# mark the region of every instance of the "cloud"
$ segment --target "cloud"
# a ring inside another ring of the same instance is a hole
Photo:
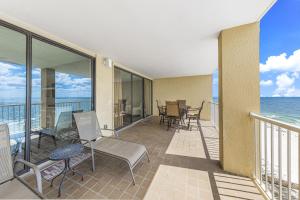
[[[261,86],[269,86],[273,85],[273,81],[271,80],[261,80],[260,83]]]
[[[11,74],[11,71],[19,68],[13,65],[14,64],[0,62],[0,70],[1,68],[0,73],[0,75],[7,75]]]
[[[0,87],[2,91],[7,90],[12,94],[10,95],[15,95],[14,92],[14,90],[21,88],[25,88],[26,84],[26,74],[24,74],[25,68],[17,65],[8,63],[0,62]]]
[[[295,79],[299,78],[299,73],[297,72],[293,72],[292,75],[292,77],[297,78]]]
[[[285,74],[282,74],[276,77],[276,83],[279,89],[280,88],[285,88],[289,87],[294,84],[295,78],[293,77],[289,77],[287,73],[283,73]]]
[[[294,84],[296,79],[300,76],[299,75],[294,73],[288,74],[290,73],[282,73],[276,77],[276,83],[277,87],[273,94],[274,97],[285,97],[300,96],[300,89],[296,88]]]
[[[289,56],[285,53],[275,56],[270,56],[264,64],[262,62],[260,65],[260,72],[278,71],[281,72],[296,72],[300,71],[300,49],[294,51],[292,55]]]
[[[63,96],[61,97],[67,96],[71,97],[78,96],[91,96],[91,78],[87,78],[75,76],[63,73],[56,72],[56,91],[58,96]]]
[[[25,96],[26,86],[26,67],[21,65],[12,64],[10,63],[0,62],[0,86],[1,90],[0,97],[1,99],[7,96],[12,97],[16,97]],[[82,77],[63,73],[56,72],[56,83],[57,91],[62,97],[71,96],[91,96],[91,78]],[[32,87],[34,87],[33,92],[34,93],[38,90],[37,95],[40,95],[41,79],[41,70],[35,67],[32,71]]]

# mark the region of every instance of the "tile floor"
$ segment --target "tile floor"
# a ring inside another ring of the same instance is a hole
[[[214,199],[248,199],[250,200],[263,199],[250,179],[242,177],[230,175],[220,169],[218,159],[219,155],[218,150],[218,134],[214,127],[211,127],[209,122],[202,122],[202,130],[198,131],[195,127],[192,131],[182,130],[178,133],[171,129],[167,131],[165,125],[159,125],[158,118],[152,117],[136,125],[120,132],[120,139],[145,144],[149,152],[151,161],[149,164],[146,159],[137,166],[134,171],[137,184],[134,187],[131,182],[131,178],[126,164],[112,158],[97,154],[96,159],[96,172],[91,171],[91,162],[87,161],[78,166],[78,169],[85,174],[83,182],[78,176],[68,175],[64,185],[61,198],[74,199],[153,199],[201,199],[205,200]],[[57,198],[57,192],[58,180],[56,180],[52,188],[48,182],[43,182],[43,191],[47,198]],[[26,179],[34,186],[34,180],[31,178]]]

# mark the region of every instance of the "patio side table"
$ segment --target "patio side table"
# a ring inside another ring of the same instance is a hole
[[[81,180],[83,181],[83,175],[77,171],[70,167],[70,159],[82,153],[84,149],[84,146],[81,144],[70,144],[63,147],[58,148],[51,153],[49,157],[49,159],[55,161],[64,160],[65,165],[64,168],[61,173],[60,173],[51,180],[51,187],[53,184],[54,179],[63,174],[63,176],[60,182],[58,193],[58,197],[62,196],[61,195],[61,189],[67,172],[71,170],[73,173],[73,175],[77,174],[81,176]]]

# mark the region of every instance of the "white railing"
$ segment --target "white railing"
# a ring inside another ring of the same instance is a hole
[[[265,117],[261,115],[250,112],[250,116],[253,120],[255,137],[255,150],[256,164],[254,176],[257,183],[264,191],[270,199],[277,199],[281,200],[286,199],[290,200],[293,199],[300,199],[299,186],[299,169],[300,141],[299,139],[300,127]]]
[[[211,101],[212,102],[208,102],[211,104],[211,121],[213,126],[218,130],[219,130],[219,104]]]
[[[9,127],[10,131],[10,133],[23,133],[25,130],[25,111],[26,105],[24,104],[3,104],[5,105],[0,105],[0,123],[7,123]],[[89,111],[91,107],[91,101],[83,100],[79,101],[65,102],[61,102],[55,103],[55,120],[57,121],[59,116],[61,112],[68,111],[78,110]],[[41,123],[41,115],[42,107],[41,109],[42,104],[40,103],[34,103],[32,104],[31,105],[31,128],[34,129],[40,129]]]

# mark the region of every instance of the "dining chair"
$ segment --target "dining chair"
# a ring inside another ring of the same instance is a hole
[[[177,100],[178,105],[179,107],[180,115],[180,119],[183,124],[185,123],[184,120],[184,119],[187,115],[186,116],[187,112],[187,109],[186,100]]]
[[[179,105],[177,101],[166,101],[166,115],[168,119],[168,127],[167,129],[168,131],[172,124],[175,124],[176,126],[176,130],[178,129],[179,131],[179,124],[181,120],[180,119],[180,112]]]
[[[157,100],[156,99],[157,106],[159,113],[160,120],[160,124],[163,123],[164,124],[166,118],[166,114],[165,107],[161,105],[159,105],[159,101]]]
[[[188,119],[188,129],[191,130],[191,120],[196,120],[198,129],[200,130],[201,126],[200,121],[201,110],[202,112],[205,101],[202,101],[201,106],[198,108],[192,108],[188,109],[187,117]]]

